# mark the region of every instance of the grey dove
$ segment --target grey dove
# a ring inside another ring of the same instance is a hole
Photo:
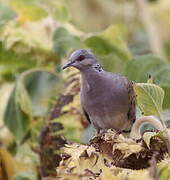
[[[81,98],[81,105],[87,119],[93,124],[96,129],[98,133],[103,132],[110,128],[114,129],[118,131],[125,131],[130,128],[136,119],[135,114],[135,94],[133,88],[133,83],[127,79],[127,77],[117,74],[112,74],[114,73],[104,71],[98,63],[96,56],[90,51],[85,49],[80,49],[82,50],[77,50],[72,53],[69,58],[69,62],[62,68],[65,69],[71,66],[76,68],[80,71],[81,75],[81,88],[80,92]]]

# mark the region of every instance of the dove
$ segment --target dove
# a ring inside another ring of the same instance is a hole
[[[125,131],[132,126],[136,119],[136,97],[135,93],[133,89],[134,83],[126,77],[122,75],[105,71],[100,65],[98,60],[96,56],[89,50],[85,49],[81,49],[79,50],[75,50],[69,57],[68,63],[62,67],[65,69],[69,67],[73,67],[79,70],[81,75],[81,82],[80,93],[81,105],[84,113],[88,121],[93,124],[94,127],[97,131],[99,133],[107,131],[109,129],[113,129],[117,131]]]

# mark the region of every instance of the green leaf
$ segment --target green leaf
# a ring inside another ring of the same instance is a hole
[[[48,111],[48,107],[50,102],[51,97],[56,96],[62,87],[61,80],[61,79],[57,74],[43,70],[39,69],[33,69],[35,70],[30,70],[26,72],[23,78],[23,82],[28,93],[30,97],[32,105],[32,110],[33,116],[37,116],[42,117],[46,115]]]
[[[31,101],[27,91],[25,88],[24,83],[22,80],[18,80],[17,84],[16,85],[16,99],[20,105],[21,110],[26,114],[31,117],[32,117],[32,110]]]
[[[86,38],[84,42],[87,47],[93,49],[93,51],[95,54],[104,55],[111,53],[113,50],[111,45],[105,40],[99,36],[95,35],[93,35],[91,36],[87,38]]]
[[[111,25],[107,28],[102,32],[101,32],[100,36],[103,38],[112,46],[113,50],[117,51],[118,54],[122,56],[123,56],[124,60],[125,61],[130,59],[131,57],[130,53],[127,46],[125,42],[125,40],[123,40],[123,34],[120,27],[117,25]]]
[[[154,83],[155,83],[162,87],[165,92],[165,97],[163,105],[163,108],[168,109],[166,108],[170,108],[170,100],[169,102],[170,96],[170,63],[156,56],[150,55],[143,55],[145,56],[140,56],[135,58],[133,61],[129,61],[126,66],[124,72],[125,75],[130,79],[137,82],[146,82],[148,79],[149,75],[151,75],[151,77]]]
[[[162,106],[164,97],[164,93],[163,89],[158,86],[154,84],[146,83],[137,83],[134,87],[134,89],[137,95],[137,103],[139,107],[144,114],[145,115],[154,115],[158,117],[160,117],[162,112]]]
[[[11,50],[5,50],[3,47],[2,43],[0,41],[0,57],[1,55],[0,62],[0,78],[3,79],[9,80],[13,79],[15,74],[19,73],[27,69],[35,66],[35,59],[32,59],[29,55],[25,55],[17,54],[13,51]]]
[[[106,70],[114,72],[121,72],[124,68],[125,63],[129,60],[130,60],[130,54],[127,48],[125,43],[121,38],[122,34],[121,36],[120,30],[116,27],[118,26],[110,26],[104,31],[100,33],[95,33],[91,34],[84,39],[84,43],[86,47],[92,49],[93,51],[99,58],[102,62],[103,65]]]
[[[99,57],[101,61],[102,67],[106,70],[114,73],[118,73],[122,72],[124,68],[126,63],[123,58],[122,58],[118,55],[114,53],[110,53],[112,54],[104,55],[103,55]]]
[[[15,87],[8,101],[8,103],[5,111],[4,118],[4,122],[5,124],[9,129],[15,137],[18,142],[22,141],[23,138],[26,134],[28,130],[28,126],[30,118],[29,115],[23,112],[17,98],[16,93],[16,87]]]
[[[81,46],[80,38],[71,34],[63,27],[60,27],[55,31],[53,39],[54,43],[54,50],[57,55],[57,56],[62,57],[66,55],[68,51],[76,48],[80,48]]]
[[[50,100],[51,97],[57,94],[58,87],[59,83],[57,75],[53,73],[39,69],[40,70],[34,69],[33,70],[29,70],[22,73],[20,77],[19,77],[15,87],[10,97],[6,108],[4,117],[4,121],[6,125],[16,138],[17,142],[21,142],[22,140],[28,132],[33,126],[34,122],[33,121],[33,117],[44,117],[48,111]]]
[[[94,33],[87,37],[84,41],[85,45],[90,48],[93,49],[94,53],[98,54],[99,55],[106,55],[112,53],[114,53],[125,61],[130,59],[130,54],[125,43],[122,39],[122,35],[119,28],[116,26],[112,25],[107,28],[107,29],[100,33]]]
[[[170,96],[170,63],[169,63],[167,64],[166,64],[156,71],[154,74],[155,83],[159,85],[164,89],[165,93],[164,108],[166,109],[170,108],[170,100],[169,102]]]
[[[112,44],[107,40],[104,39],[104,38],[97,35],[93,35],[91,36],[87,38],[86,38],[84,42],[87,47],[92,49],[95,54],[102,55],[115,54],[121,58],[125,61],[129,59],[127,54],[120,49],[119,46],[114,45],[110,45]]]
[[[121,52],[119,48],[115,46],[112,46],[109,42],[105,40],[101,37],[95,35],[85,39],[85,41],[84,42],[87,47],[93,50],[94,53],[98,56],[101,61],[103,66],[107,71],[116,72],[120,72],[124,69],[124,65],[125,65],[127,59],[126,55],[122,52]]]
[[[168,86],[162,86],[163,90],[164,88],[165,93],[165,97],[163,105],[164,109],[170,109],[170,100],[169,102],[170,96],[170,85]]]
[[[153,78],[154,77],[153,74],[160,68],[161,68],[164,63],[166,63],[165,61],[156,56],[150,55],[142,55],[144,56],[140,56],[136,57],[133,61],[130,61],[128,62],[124,71],[124,74],[129,77],[129,79],[133,80],[137,82],[145,82],[149,79],[148,78],[150,74]]]

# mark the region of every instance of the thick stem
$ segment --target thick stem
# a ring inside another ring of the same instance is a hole
[[[135,122],[132,127],[130,135],[131,138],[136,139],[140,139],[142,137],[140,132],[140,128],[143,123],[148,123],[152,125],[157,129],[160,131],[164,130],[165,129],[161,122],[160,121],[160,120],[153,116],[142,116],[142,117],[135,121]]]

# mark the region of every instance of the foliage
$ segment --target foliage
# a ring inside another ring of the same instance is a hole
[[[98,56],[102,61],[103,66],[108,70],[114,72],[118,72],[122,71],[125,64],[129,59],[130,61],[130,54],[124,42],[121,38],[121,34],[119,28],[115,26],[111,25],[111,26],[107,28],[107,29],[100,33],[93,34],[84,39],[85,44],[88,48],[92,49],[94,53],[98,55]]]
[[[34,127],[36,123],[35,117],[42,117],[47,113],[49,101],[47,100],[51,97],[56,93],[57,83],[59,83],[58,77],[54,74],[53,73],[41,70],[28,70],[30,71],[25,71],[19,78],[15,87],[9,99],[4,117],[4,121],[6,125],[10,130],[13,134],[18,142],[21,142],[30,129]]]
[[[51,179],[149,179],[166,179],[170,178],[169,165],[169,159],[166,155],[167,149],[166,136],[164,132],[145,132],[149,125],[144,125],[142,140],[138,142],[110,131],[92,139],[89,146],[84,144],[94,133],[85,119],[80,106],[80,94],[79,74],[76,70],[70,69],[62,72],[61,67],[65,62],[68,55],[75,49],[90,48],[107,71],[121,73],[137,83],[134,88],[137,95],[137,104],[140,110],[145,115],[154,115],[163,119],[168,127],[170,120],[170,79],[169,46],[169,30],[170,18],[168,0],[162,1],[154,1],[148,5],[156,18],[161,33],[162,43],[165,50],[164,57],[153,56],[150,46],[153,42],[148,42],[149,36],[146,27],[142,23],[138,14],[135,2],[131,1],[82,1],[76,0],[72,1],[64,0],[51,1],[47,0],[0,0],[0,88],[10,82],[14,87],[8,100],[0,102],[7,108],[2,113],[4,118],[0,118],[0,139],[1,143],[0,154],[0,179],[38,179],[38,176]],[[55,66],[58,73],[54,72]],[[134,170],[134,164],[138,170]]]
[[[1,81],[6,80],[11,80],[15,79],[15,75],[16,75],[21,72],[29,68],[31,68],[35,66],[35,63],[32,58],[27,55],[21,55],[23,54],[18,55],[12,50],[11,50],[6,51],[1,42],[0,44],[0,52],[1,56],[0,63],[0,68],[1,66],[0,75]]]
[[[80,46],[81,42],[80,44],[80,39],[77,37],[71,34],[63,27],[60,27],[55,31],[53,39],[54,41],[54,50],[59,57],[61,57],[65,56],[70,49],[74,49],[82,47]]]
[[[54,62],[56,60],[57,60],[54,54],[51,50],[52,47],[51,36],[54,27],[52,27],[48,31],[48,28],[50,28],[49,20],[45,20],[47,21],[37,23],[31,22],[27,24],[27,27],[21,27],[17,25],[17,22],[11,22],[6,25],[1,33],[1,37],[0,40],[2,41],[2,45],[5,51],[11,50],[16,53],[16,55],[20,56],[21,55],[25,55],[29,57],[34,61],[38,61],[37,63],[40,65],[46,61],[51,61],[52,58]],[[39,32],[41,29],[41,35],[40,32]]]
[[[129,61],[126,66],[124,74],[128,76],[129,78],[130,79],[136,82],[146,82],[149,76],[151,76],[154,82],[159,85],[164,89],[165,93],[165,97],[164,104],[163,103],[164,108],[170,108],[170,104],[168,100],[169,98],[169,75],[170,63],[158,57],[151,55],[143,55],[145,56],[140,56],[135,58],[133,61]]]
[[[155,115],[155,116],[160,118],[162,113],[162,106],[164,97],[164,93],[163,88],[162,90],[159,86],[149,83],[137,83],[134,87],[135,91],[137,95],[137,100],[139,108],[140,108],[144,115]]]

